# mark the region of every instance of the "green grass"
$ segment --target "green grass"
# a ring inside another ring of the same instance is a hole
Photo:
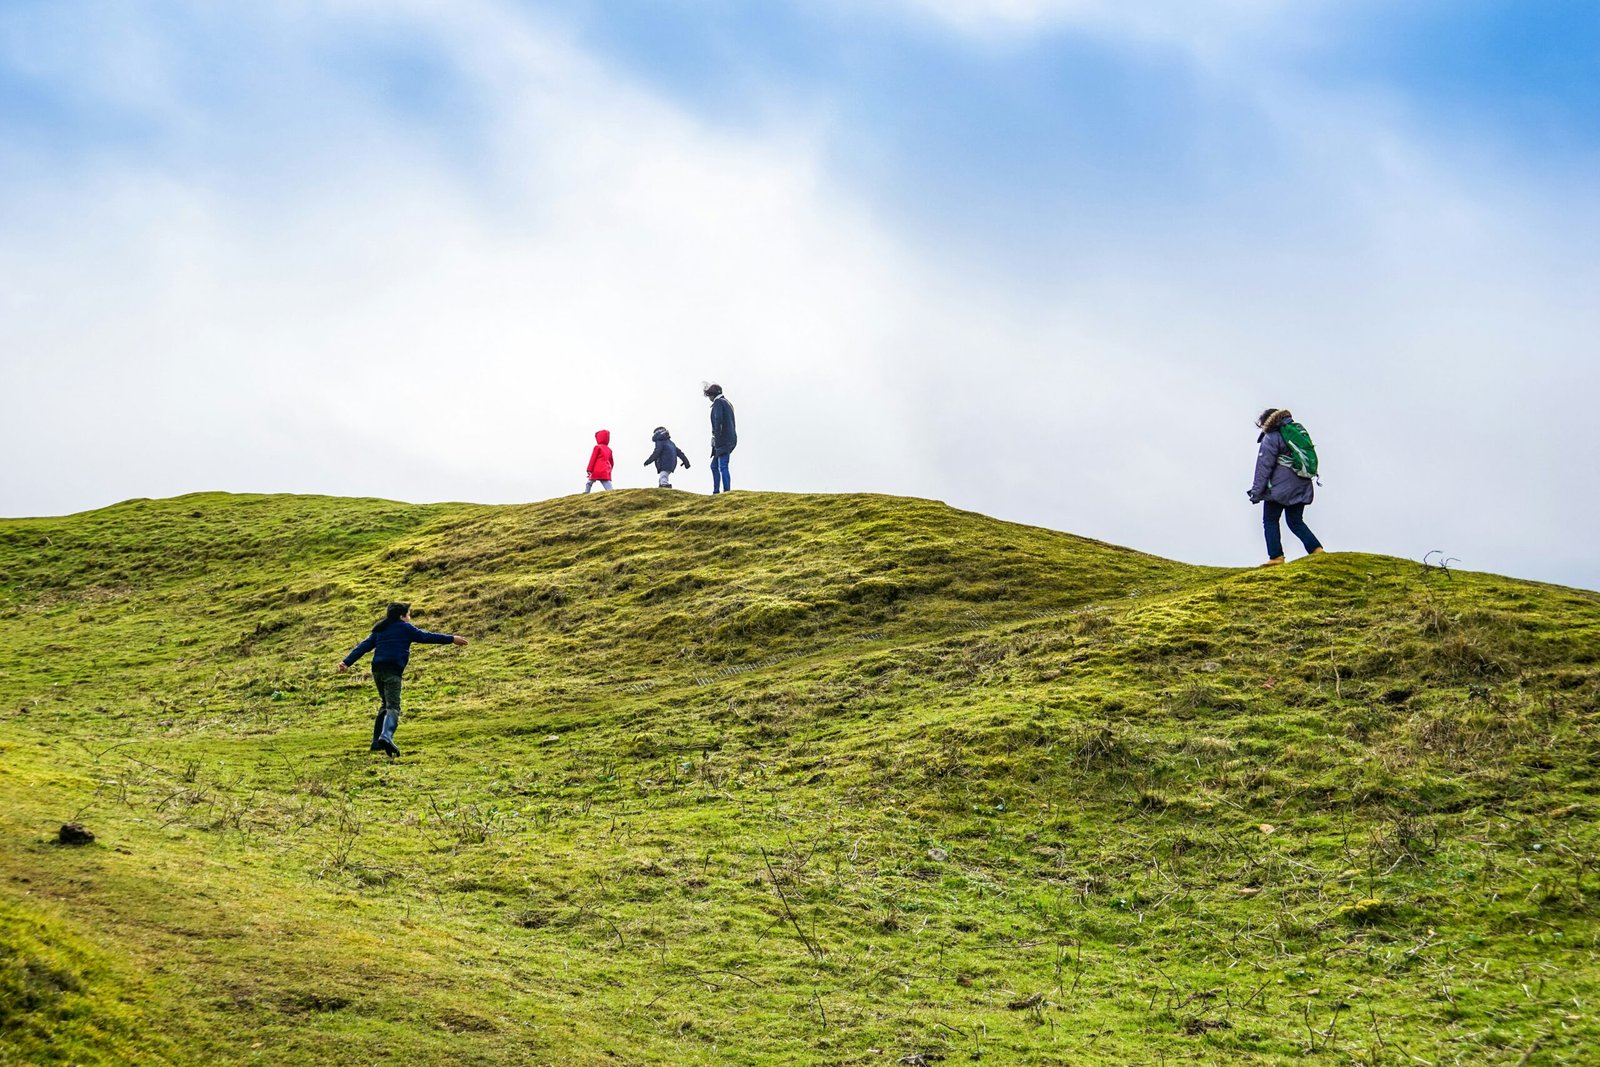
[[[1598,1047],[1600,595],[1344,552],[1262,572],[1198,568],[912,499],[739,493],[715,498],[627,490],[515,508],[213,494],[127,504],[63,519],[0,520],[0,1064],[474,1064],[1321,1063],[1585,1064]],[[365,753],[375,696],[363,673],[332,670],[391,598],[414,600],[418,624],[469,635],[470,648],[418,648],[408,674],[398,763]],[[99,835],[90,847],[57,846],[55,829],[75,818]]]

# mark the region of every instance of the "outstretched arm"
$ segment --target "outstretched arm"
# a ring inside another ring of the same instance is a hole
[[[338,669],[343,672],[373,649],[376,644],[376,635],[370,635],[362,641],[339,663]]]
[[[407,624],[409,628],[406,633],[410,640],[415,643],[438,644],[466,644],[465,639],[449,634],[426,631],[411,625]]]

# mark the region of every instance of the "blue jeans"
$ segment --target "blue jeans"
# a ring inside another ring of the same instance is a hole
[[[720,455],[713,456],[711,462],[711,469],[713,476],[713,494],[732,489],[729,474],[729,454],[725,453]]]
[[[1301,542],[1308,554],[1322,545],[1303,520],[1304,504],[1286,506],[1269,500],[1263,504],[1263,524],[1269,559],[1274,559],[1283,556],[1284,552],[1279,524],[1280,516],[1285,519],[1290,530]]]

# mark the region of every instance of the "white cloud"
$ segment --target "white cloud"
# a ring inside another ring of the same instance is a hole
[[[55,76],[128,108],[179,146],[177,163],[106,154],[42,180],[10,179],[0,260],[0,447],[29,459],[0,468],[0,513],[72,510],[123,497],[216,488],[490,500],[541,498],[577,489],[593,429],[613,430],[622,484],[642,484],[650,427],[669,424],[697,466],[680,484],[702,487],[707,421],[697,382],[721,378],[742,416],[734,482],[744,487],[911,492],[1197,561],[1245,563],[1259,555],[1255,513],[1243,503],[1257,408],[1287,402],[1313,425],[1330,473],[1311,521],[1330,544],[1415,555],[1440,546],[1470,565],[1600,585],[1600,563],[1576,533],[1600,521],[1595,481],[1550,413],[1600,384],[1583,348],[1596,329],[1594,257],[1565,242],[1531,187],[1502,172],[1465,169],[1412,132],[1389,101],[1333,96],[1257,67],[1207,75],[1253,105],[1281,158],[1271,175],[1193,220],[1100,235],[1061,278],[979,275],[950,248],[890,230],[828,172],[829,129],[805,119],[737,135],[703,123],[509,6],[483,0],[449,6],[364,4],[262,8],[237,32],[269,41],[287,74],[228,109],[211,105],[161,28],[129,18],[56,60]],[[327,34],[352,28],[421,34],[458,67],[483,111],[469,119],[482,148],[465,166],[313,57]],[[164,59],[141,65],[136,94],[85,76],[112,46]],[[1593,228],[1592,201],[1565,202],[1568,226]]]
[[[1294,4],[1286,0],[883,0],[889,8],[936,21],[957,32],[992,41],[1019,38],[1062,28],[1137,41],[1182,47],[1202,59],[1213,58],[1271,25],[1281,32],[1282,15],[1291,15],[1304,23],[1322,0],[1309,0]]]
[[[577,483],[595,427],[614,429],[625,482],[643,482],[629,457],[646,454],[651,426],[670,424],[698,464],[708,432],[698,381],[722,376],[745,417],[759,426],[764,405],[824,413],[748,439],[735,474],[770,485],[796,460],[812,470],[858,466],[854,436],[831,429],[884,418],[873,355],[885,336],[914,315],[892,248],[822,182],[804,132],[745,141],[718,134],[613,77],[553,33],[487,3],[413,11],[495,105],[486,120],[493,193],[416,150],[393,121],[345,96],[326,101],[365,142],[360,157],[283,196],[256,197],[197,177],[102,167],[65,190],[27,189],[45,221],[3,254],[7,289],[29,297],[4,330],[11,394],[33,399],[8,432],[82,451],[71,483],[16,471],[9,497],[26,507],[80,507],[131,491],[164,492],[238,482],[242,451],[253,487],[499,499],[562,493]],[[300,443],[336,433],[362,451],[290,450],[277,471],[259,455],[262,427],[284,427]],[[162,429],[131,436],[108,456],[92,426],[121,426],[135,411]],[[903,434],[887,433],[875,449],[890,461]]]

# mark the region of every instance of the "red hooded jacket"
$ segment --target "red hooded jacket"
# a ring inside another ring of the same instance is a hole
[[[609,431],[603,429],[596,432],[595,436],[597,443],[592,452],[587,469],[589,479],[595,481],[606,481],[612,479],[613,465],[613,454],[609,444],[610,436]]]

